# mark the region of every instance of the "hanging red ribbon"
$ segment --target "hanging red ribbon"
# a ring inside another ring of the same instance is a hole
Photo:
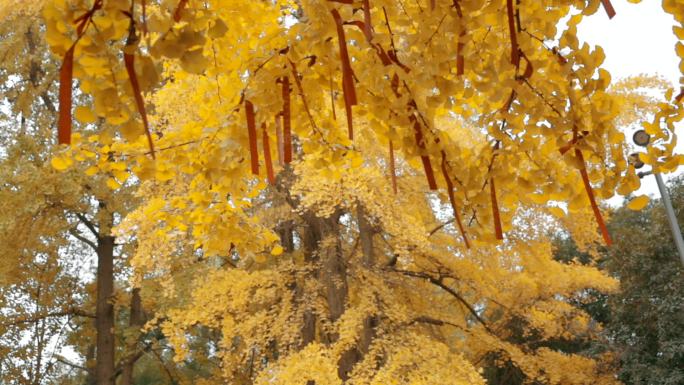
[[[612,245],[612,240],[606,226],[599,208],[597,204],[593,190],[591,186],[586,167],[586,163],[582,153],[580,149],[575,149],[575,154],[580,161],[581,165],[580,171],[584,186],[589,198],[592,209],[595,217],[598,224],[604,240],[607,246]]]
[[[275,179],[270,147],[270,141],[268,133],[266,124],[264,122],[262,125],[262,144],[264,156],[264,160],[267,172],[267,177],[270,185],[275,185]]]
[[[342,70],[342,85],[345,103],[345,108],[347,116],[348,133],[350,140],[353,140],[353,127],[352,106],[357,104],[357,98],[354,83],[352,69],[346,43],[346,39],[343,26],[343,22],[339,13],[336,9],[330,10],[336,24],[338,37],[340,55]]]
[[[182,17],[182,13],[184,9],[187,4],[188,0],[180,0],[174,12],[174,19],[175,23],[180,21]]]
[[[60,71],[59,104],[58,133],[58,144],[70,144],[72,122],[71,118],[72,96],[73,64],[73,60],[75,44],[66,52]]]
[[[454,187],[448,172],[447,168],[446,155],[444,151],[442,151],[442,162],[441,167],[443,175],[447,185],[447,192],[450,203],[453,211],[454,217],[462,237],[465,244],[468,249],[470,248],[470,244],[461,220],[460,214],[457,208],[455,197],[453,191]]]
[[[392,187],[394,194],[397,194],[397,185],[396,170],[394,152],[393,143],[390,139],[389,144],[389,166],[392,185]]]
[[[421,155],[421,160],[423,164],[429,187],[432,190],[437,190],[437,186],[429,156],[424,154]],[[422,131],[420,124],[415,117],[410,117],[414,122],[414,129],[416,142],[421,152],[425,152],[426,148]]]
[[[515,25],[514,14],[515,13],[514,9],[513,0],[507,0],[507,12],[509,31],[511,43],[511,63],[517,67],[520,60],[518,46],[517,37]]]
[[[290,164],[292,160],[292,145],[291,122],[291,113],[290,90],[290,85],[289,78],[286,76],[282,78],[282,89],[283,109],[282,113],[283,121],[283,144],[284,160],[285,164]]]
[[[58,131],[58,144],[71,144],[71,136],[72,122],[71,118],[72,98],[73,64],[75,47],[78,42],[85,32],[94,13],[102,7],[102,0],[96,0],[90,10],[85,13],[74,20],[77,25],[76,31],[77,33],[77,39],[66,52],[60,70]]]
[[[135,100],[138,111],[141,116],[143,123],[145,132],[150,150],[150,153],[153,159],[155,158],[155,152],[153,140],[151,135],[147,118],[145,106],[140,87],[135,70],[134,59],[135,61],[135,55],[124,52],[123,54],[125,67],[127,71],[134,95]]]
[[[494,222],[496,239],[503,240],[503,235],[500,214],[497,200],[496,193],[494,178],[490,176],[490,182],[489,180],[490,188],[490,195],[492,203],[493,219]]]
[[[611,19],[616,15],[616,13],[610,1],[611,0],[601,0],[603,6],[610,20]]]
[[[257,135],[255,125],[255,117],[254,106],[248,99],[245,103],[245,108],[247,125],[248,131],[249,147],[250,151],[251,167],[252,174],[257,175],[259,174],[259,163],[258,158],[257,139]]]

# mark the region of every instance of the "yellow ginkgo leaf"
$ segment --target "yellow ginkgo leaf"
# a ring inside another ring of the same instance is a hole
[[[109,188],[113,190],[118,189],[121,185],[113,178],[108,178],[107,182],[106,183]]]
[[[277,256],[282,254],[283,252],[284,251],[282,246],[278,245],[271,250],[271,254],[274,256]]]
[[[77,120],[83,123],[92,123],[96,121],[97,117],[93,111],[90,108],[82,106],[79,106],[75,108],[74,115]]]
[[[207,30],[209,37],[214,38],[218,38],[223,37],[228,30],[228,28],[225,23],[221,18],[216,18],[213,25]]]
[[[190,73],[197,74],[201,74],[207,66],[209,62],[203,55],[202,49],[195,49],[187,52],[181,57],[180,63],[183,69]]]
[[[98,167],[94,166],[92,166],[85,170],[85,174],[89,176],[93,176],[94,175],[99,171]]]
[[[73,160],[68,157],[58,156],[51,159],[51,165],[57,170],[62,171],[66,169],[73,164]]]
[[[566,215],[565,211],[562,208],[554,206],[552,207],[548,207],[547,210],[555,217],[560,218],[564,218]]]
[[[640,210],[644,208],[649,202],[649,197],[645,195],[641,195],[631,200],[627,205],[628,208],[632,210]]]
[[[123,183],[128,179],[129,175],[128,171],[112,170],[112,173],[117,180],[121,183]]]

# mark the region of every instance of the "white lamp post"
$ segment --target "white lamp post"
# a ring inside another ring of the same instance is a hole
[[[669,193],[661,175],[651,171],[649,172],[641,172],[638,174],[640,178],[646,175],[653,174],[655,178],[667,216],[671,231],[682,263],[684,266],[684,241],[671,201]],[[650,135],[643,130],[640,130],[634,133],[633,138],[634,143],[642,147],[647,147],[650,142]],[[639,160],[637,154],[636,161],[634,161],[635,168],[640,168],[645,164]]]

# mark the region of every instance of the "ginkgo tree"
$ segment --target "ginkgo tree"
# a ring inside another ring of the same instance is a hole
[[[45,40],[40,3],[17,4],[0,21],[0,39],[5,50],[0,62],[0,100],[2,104],[0,150],[0,250],[4,260],[0,272],[0,381],[4,384],[23,384],[65,383],[66,379],[83,378],[89,383],[112,383],[117,377],[120,384],[132,384],[135,363],[144,362],[151,349],[150,339],[145,341],[139,329],[144,320],[140,288],[131,288],[126,280],[129,268],[126,259],[135,243],[115,244],[110,227],[135,206],[135,182],[113,191],[109,175],[93,172],[92,164],[97,162],[97,152],[92,151],[84,158],[77,157],[67,173],[62,172],[69,164],[52,157],[54,151],[59,149],[49,133],[57,119],[58,63],[52,58]],[[153,311],[150,301],[145,301],[147,315]],[[116,174],[125,164],[112,167],[112,176]],[[87,98],[77,94],[78,103],[87,103]],[[82,134],[74,134],[74,142],[80,140]],[[90,126],[83,124],[78,127],[87,131]],[[71,370],[83,376],[68,375]]]
[[[65,149],[52,163],[61,170],[97,151],[100,160],[90,172],[109,175],[108,186],[115,190],[131,173],[140,180],[143,203],[117,231],[120,238],[135,237],[140,243],[133,261],[141,280],[157,280],[163,289],[160,300],[164,333],[173,343],[177,360],[210,359],[219,363],[207,383],[445,383],[484,383],[482,367],[512,367],[528,382],[560,384],[613,383],[613,376],[603,363],[554,349],[555,339],[592,338],[598,327],[567,300],[588,288],[613,291],[616,283],[591,267],[553,262],[549,243],[522,213],[538,210],[566,216],[555,202],[566,202],[570,217],[588,211],[605,244],[611,243],[598,200],[634,191],[640,183],[626,157],[624,137],[617,124],[626,99],[609,90],[611,76],[602,66],[604,50],[579,41],[575,33],[582,18],[603,8],[610,18],[615,14],[610,1],[467,1],[310,0],[260,2],[172,0],[65,0],[45,2],[46,39],[60,62],[58,142],[70,144],[72,115],[84,124],[101,121],[100,131]],[[647,162],[662,172],[676,170],[674,124],[683,117],[682,94],[668,91],[645,128],[657,145],[650,147]],[[200,351],[188,349],[198,326],[214,330],[220,336],[217,348]],[[673,33],[683,40],[684,4],[665,0],[662,7],[678,21]],[[92,107],[72,103],[72,79],[78,79],[80,91],[92,97]],[[684,62],[682,41],[675,48]]]

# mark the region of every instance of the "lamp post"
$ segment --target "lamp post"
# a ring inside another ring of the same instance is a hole
[[[638,175],[641,178],[649,174],[653,174],[655,178],[667,216],[670,227],[681,262],[684,266],[684,240],[673,208],[668,190],[660,174],[652,171],[647,172],[639,172]],[[643,147],[647,147],[650,142],[650,135],[644,130],[639,130],[633,134],[633,140],[636,145]],[[635,168],[640,168],[644,166],[644,163],[638,158],[638,154],[629,155],[632,160]]]

